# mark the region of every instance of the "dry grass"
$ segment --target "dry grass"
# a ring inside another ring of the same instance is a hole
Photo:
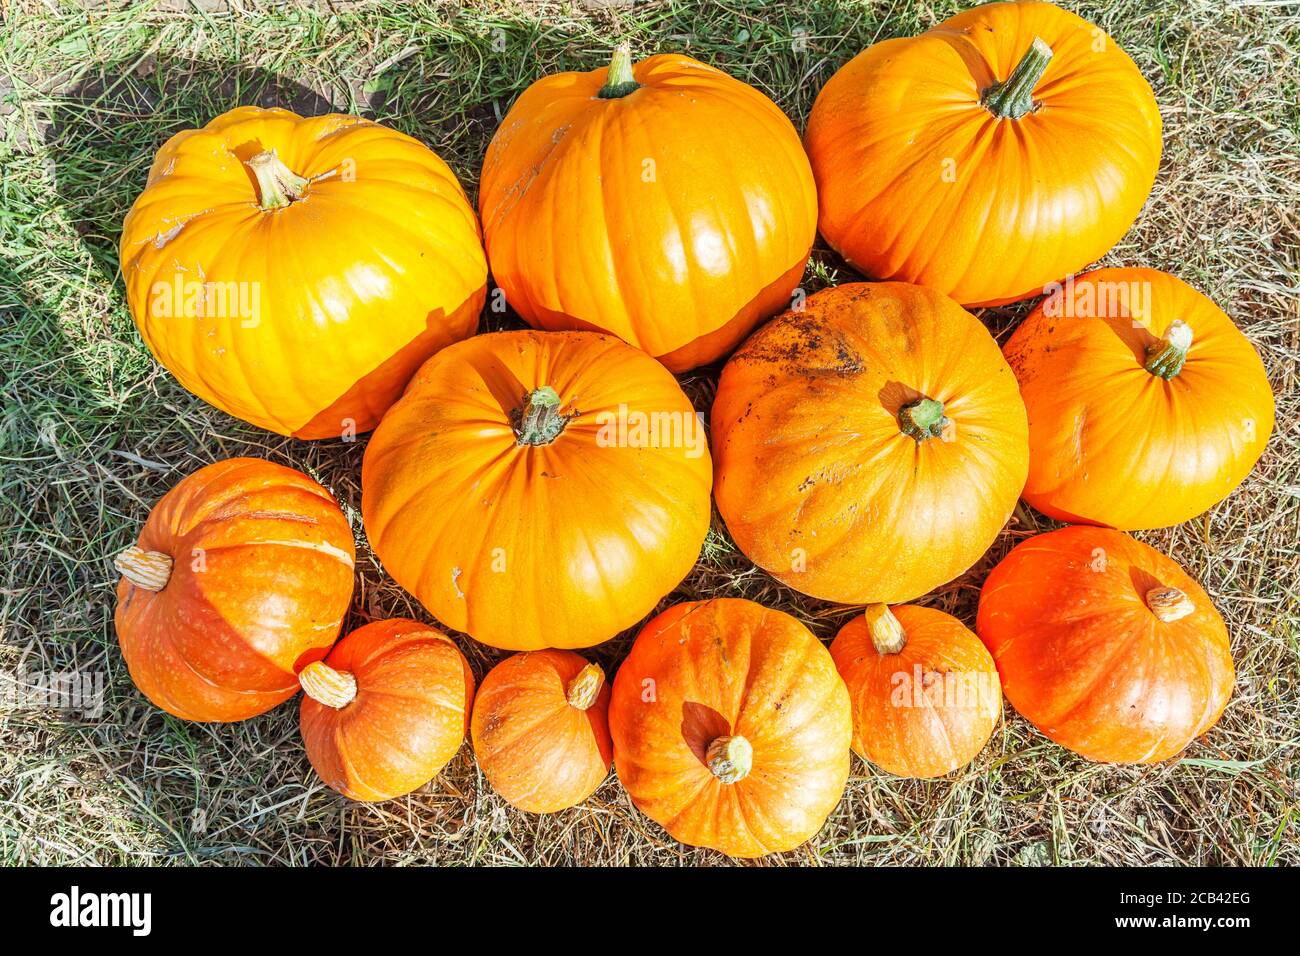
[[[634,810],[613,776],[585,806],[543,820],[510,811],[486,787],[465,748],[438,779],[413,796],[378,806],[352,805],[319,784],[300,749],[294,705],[234,726],[187,725],[148,706],[129,681],[112,632],[114,574],[106,557],[132,541],[151,504],[181,476],[221,456],[255,454],[307,470],[340,496],[357,531],[361,570],[351,622],[424,612],[379,573],[360,532],[358,472],[365,443],[294,443],[239,423],[193,399],[151,361],[129,318],[116,272],[115,237],[154,152],[169,133],[244,102],[363,112],[420,137],[449,160],[472,194],[483,149],[513,96],[545,71],[595,67],[615,40],[629,36],[638,52],[681,48],[764,89],[801,125],[817,89],[840,63],[875,38],[915,32],[954,12],[957,4],[836,2],[608,3],[336,4],[283,13],[259,0],[77,5],[0,0],[6,21],[0,63],[0,308],[5,387],[0,429],[3,627],[0,670],[101,671],[107,682],[105,711],[97,720],[34,710],[0,711],[0,860],[10,863],[720,863],[719,855],[680,847]],[[1224,304],[1262,352],[1278,399],[1278,429],[1260,466],[1230,501],[1188,525],[1142,537],[1182,561],[1206,586],[1231,626],[1237,689],[1221,723],[1177,761],[1142,769],[1093,766],[1051,744],[1009,710],[986,752],[968,769],[940,782],[899,781],[856,761],[846,797],[818,838],[773,863],[1267,864],[1299,861],[1300,625],[1300,323],[1297,310],[1300,13],[1280,3],[1121,0],[1075,7],[1115,35],[1154,84],[1166,124],[1164,163],[1153,195],[1134,230],[1105,260],[1173,270]],[[848,612],[793,594],[747,564],[716,522],[695,574],[667,600],[738,594],[793,612],[829,637]],[[1049,524],[1023,508],[979,567],[926,599],[971,621],[982,576],[1019,539]],[[848,277],[831,254],[817,252],[809,287]],[[686,380],[701,409],[711,400],[716,369]],[[498,656],[464,638],[460,641],[480,676]],[[1024,310],[1009,308],[983,316],[1002,336]],[[608,667],[622,658],[627,634],[596,651]]]

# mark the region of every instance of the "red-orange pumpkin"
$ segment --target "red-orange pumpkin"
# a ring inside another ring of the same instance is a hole
[[[1034,537],[1018,545],[990,574],[981,593],[976,629],[996,661],[1007,700],[1046,736],[1089,759],[1102,762],[1151,763],[1173,757],[1217,722],[1232,692],[1233,668],[1226,627],[1205,591],[1172,559],[1119,531],[1077,525]]]
[[[797,847],[818,832],[840,799],[848,776],[852,719],[848,694],[825,647],[803,625],[788,615],[739,598],[674,605],[646,624],[616,675],[609,716],[618,776],[636,806],[682,843],[713,848],[734,857],[756,857]]]
[[[850,693],[854,723],[853,750],[864,759],[895,775],[924,778],[942,776],[971,762],[987,744],[1002,709],[998,673],[991,656],[980,640],[954,617],[939,610],[911,605],[891,607],[876,603],[842,627],[829,651]]]
[[[458,751],[464,739],[474,696],[474,678],[466,660],[453,642],[439,631],[413,620],[390,619],[370,623],[343,637],[324,660],[305,667],[298,677],[304,692],[299,713],[302,737],[310,763],[327,785],[353,800],[380,801],[410,793],[434,778]]]
[[[549,813],[572,807],[586,800],[608,776],[613,751],[606,720],[610,693],[601,667],[568,650],[539,650],[513,655],[491,669],[476,694],[471,726],[472,743],[480,769],[496,791],[511,805],[528,812]]]
[[[184,478],[154,507],[135,545],[116,556],[115,565],[121,574],[115,623],[120,646],[134,683],[155,705],[178,717],[199,721],[236,721],[262,714],[292,696],[297,689],[296,671],[324,655],[337,636],[352,593],[355,550],[348,522],[329,493],[312,479],[290,468],[257,459],[237,458],[213,463]]]

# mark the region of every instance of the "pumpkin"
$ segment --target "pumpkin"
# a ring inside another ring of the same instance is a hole
[[[681,54],[656,55],[633,66],[626,46],[619,48],[608,69],[543,77],[523,92],[498,128],[483,161],[479,197],[486,245],[493,274],[511,306],[534,328],[608,331],[661,359],[671,370],[680,371],[715,360],[730,351],[757,322],[784,308],[802,277],[816,231],[816,193],[808,160],[790,120],[765,95],[726,74]]]
[[[724,367],[712,411],[717,506],[742,553],[779,580],[807,594],[844,604],[897,603],[909,601],[962,574],[986,551],[1014,509],[1026,475],[1028,454],[1025,412],[1013,377],[991,336],[979,321],[940,293],[902,283],[850,284],[819,292],[756,332]]]
[[[830,647],[831,656],[849,691],[853,712],[853,749],[860,757],[895,775],[920,778],[938,777],[969,764],[986,746],[1001,712],[1001,694],[997,669],[987,649],[973,633],[951,615],[935,609],[910,605],[893,607],[875,603],[843,627]]]
[[[280,434],[306,438],[344,437],[372,429],[423,360],[443,346],[473,334],[486,293],[486,263],[473,210],[453,173],[441,159],[413,138],[358,117],[335,114],[305,119],[285,110],[242,107],[221,115],[202,129],[180,132],[163,146],[123,226],[119,256],[131,312],[147,346],[190,392],[232,415]]]
[[[1239,485],[1262,454],[1274,424],[1274,399],[1262,362],[1249,341],[1213,302],[1174,276],[1152,269],[1100,269],[1070,280],[1040,303],[1005,345],[1004,353],[1018,378],[1029,416],[1030,470],[1023,498],[1043,513],[1063,521],[1101,524],[1127,530],[1167,527],[1191,519],[1221,501]]]
[[[1161,156],[1161,120],[1151,88],[1125,52],[1098,27],[1051,3],[990,3],[964,11],[915,37],[884,40],[863,51],[831,77],[813,104],[804,138],[819,194],[819,228],[826,241],[865,276],[924,284],[971,306],[1019,300],[1101,257],[1131,226],[1152,187]]]
[[[609,715],[617,775],[635,805],[681,843],[712,848],[733,857],[756,857],[795,848],[817,833],[840,799],[847,780],[852,723],[849,696],[825,647],[800,623],[788,615],[740,598],[678,604],[662,612],[644,627],[615,677]]]
[[[1232,692],[1233,668],[1226,626],[1203,589],[1172,559],[1119,531],[1075,525],[1033,537],[1017,546],[988,576],[980,596],[976,630],[996,660],[1006,699],[1047,737],[1094,762],[1153,763],[1173,757],[1217,722]]]
[[[613,337],[589,332],[522,331],[480,335],[441,351],[424,365],[370,439],[362,464],[363,519],[371,545],[389,573],[443,623],[489,645],[514,650],[591,646],[637,623],[690,572],[710,525],[711,468],[704,428],[674,378],[661,364]]]
[[[573,807],[587,799],[607,777],[613,752],[607,722],[609,690],[601,667],[568,650],[539,650],[512,655],[493,668],[486,676],[476,696],[471,725],[472,742],[478,765],[494,789],[510,804],[529,813],[549,813]]]
[[[132,681],[151,702],[174,716],[197,721],[237,721],[261,714],[293,696],[297,689],[296,671],[324,655],[337,636],[352,595],[355,549],[349,524],[331,495],[312,479],[292,469],[258,459],[234,458],[208,465],[182,479],[153,508],[135,544],[113,560],[122,577],[117,589],[116,632]]]
[[[369,623],[342,638],[325,659],[306,666],[298,676],[304,693],[300,709],[301,734],[311,765],[327,785],[352,800],[382,801],[410,793],[434,778],[459,750],[466,733],[474,695],[474,678],[466,660],[454,643],[439,631],[411,619],[389,619]]]

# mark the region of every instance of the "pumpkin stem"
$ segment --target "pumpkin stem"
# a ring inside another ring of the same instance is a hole
[[[898,416],[902,433],[911,437],[919,444],[929,438],[940,437],[951,422],[945,417],[943,403],[929,398],[922,398],[900,407]]]
[[[1184,366],[1193,338],[1192,328],[1182,320],[1175,320],[1170,325],[1164,337],[1147,348],[1145,369],[1152,374],[1168,381],[1178,375]]]
[[[706,752],[706,762],[711,772],[723,783],[733,784],[745,778],[751,772],[753,755],[752,745],[745,737],[738,735],[725,735],[715,738],[709,745]]]
[[[1154,615],[1163,623],[1171,623],[1189,615],[1195,611],[1195,605],[1183,591],[1173,587],[1157,587],[1149,590],[1145,597],[1145,602]]]
[[[538,445],[551,444],[564,429],[566,420],[559,410],[561,400],[557,392],[549,386],[542,386],[525,395],[523,407],[516,412],[517,421],[515,427],[518,445]]]
[[[594,704],[605,681],[605,675],[599,664],[589,663],[568,683],[566,690],[566,698],[568,703],[579,710],[586,711]]]
[[[1053,49],[1039,37],[1035,37],[1030,47],[1005,81],[994,84],[984,90],[981,99],[984,106],[994,115],[1000,118],[1018,119],[1037,108],[1032,94],[1053,56]]]
[[[631,56],[630,45],[625,42],[618,45],[612,53],[610,65],[607,70],[606,82],[598,92],[598,97],[604,99],[616,99],[624,97],[640,87],[634,79]]]
[[[354,675],[350,672],[336,670],[320,660],[305,666],[298,675],[299,684],[304,692],[315,701],[335,709],[341,709],[353,700],[357,693],[357,683]]]
[[[258,182],[261,208],[266,211],[285,207],[302,196],[310,180],[295,173],[286,166],[278,157],[277,151],[273,149],[255,154],[245,162],[253,172]]]
[[[170,578],[174,562],[170,556],[164,553],[155,551],[147,551],[135,546],[130,546],[114,558],[114,566],[131,584],[142,589],[157,592],[165,588]]]
[[[868,605],[864,610],[864,615],[869,634],[877,653],[883,656],[898,654],[903,650],[907,642],[906,633],[886,603]]]

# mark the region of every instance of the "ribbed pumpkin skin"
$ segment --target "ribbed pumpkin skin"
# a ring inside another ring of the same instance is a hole
[[[594,329],[609,332],[655,356],[676,372],[710,362],[729,352],[757,322],[784,308],[801,279],[816,231],[816,193],[807,157],[787,116],[760,92],[720,71],[681,55],[667,53],[638,62],[633,71],[640,88],[619,99],[598,98],[607,70],[546,76],[524,91],[498,128],[484,159],[479,196],[486,243],[494,277],[514,309],[532,326],[545,329]]]
[[[139,537],[138,547],[173,557],[171,578],[160,592],[148,591],[122,578],[117,590],[116,633],[133,682],[152,703],[179,718],[198,721],[237,721],[265,713],[297,692],[296,671],[323,656],[335,639],[351,599],[355,552],[351,529],[331,495],[315,481],[292,469],[257,459],[237,458],[213,463],[184,478],[155,505]]]
[[[712,848],[733,857],[756,857],[797,847],[818,832],[839,801],[848,777],[852,721],[848,694],[827,651],[806,628],[790,616],[739,598],[674,605],[646,624],[616,676],[609,712],[618,776],[636,806],[681,843]],[[753,770],[743,779],[727,785],[712,774],[704,760],[710,741],[721,735],[743,735],[753,746]]]
[[[673,377],[660,364],[610,335],[528,331],[479,335],[437,354],[423,367],[369,441],[362,468],[363,518],[370,542],[389,573],[443,623],[488,644],[512,650],[591,646],[635,624],[687,575],[698,555],[710,522],[711,465],[706,447],[610,445],[607,415],[667,414],[694,421],[694,410]],[[512,412],[520,408],[526,394],[545,385],[557,390],[568,423],[550,445],[520,445],[512,425]]]
[[[1023,498],[1035,508],[1062,521],[1099,524],[1127,530],[1172,526],[1196,517],[1228,496],[1246,477],[1263,452],[1274,426],[1274,399],[1262,361],[1247,338],[1212,301],[1176,277],[1155,269],[1099,269],[1076,278],[1060,295],[1040,303],[1008,341],[1003,351],[1018,379],[1029,416],[1030,470]],[[1194,337],[1182,371],[1167,381],[1144,369],[1147,347],[1164,335],[1175,319],[1189,324]]]
[[[437,350],[474,332],[486,292],[486,263],[475,214],[450,168],[415,139],[358,117],[341,115],[301,118],[287,110],[240,107],[215,119],[204,128],[177,133],[158,153],[145,188],[125,219],[119,255],[131,312],[150,351],[192,393],[232,415],[272,431],[301,438],[324,438],[371,430],[422,361]],[[208,314],[171,317],[155,289],[203,279],[224,288],[243,288],[246,305],[258,303],[253,320],[232,305],[202,308]],[[283,208],[266,211],[259,204],[259,186],[244,161],[271,148],[294,173],[314,178],[302,198]]]
[[[850,693],[854,722],[853,751],[864,759],[897,776],[920,778],[940,777],[968,764],[985,748],[1001,713],[998,673],[991,656],[980,640],[955,617],[931,608],[905,605],[890,609],[905,632],[907,643],[899,654],[881,654],[873,644],[864,616],[855,617],[841,629],[829,651]],[[971,690],[947,691],[943,682],[969,679]]]
[[[711,413],[718,508],[734,540],[748,558],[786,584],[812,596],[844,603],[897,603],[911,600],[962,574],[986,551],[1014,509],[1028,467],[1026,417],[1012,373],[983,324],[950,300],[930,290],[901,283],[849,284],[811,295],[802,311],[784,313],[754,334],[725,366]],[[942,402],[953,427],[949,441],[935,436],[919,443],[900,430],[899,409],[923,396]]]
[[[1099,258],[1125,234],[1151,190],[1161,155],[1161,120],[1152,91],[1130,58],[1104,32],[1070,12],[1048,3],[991,3],[962,12],[918,36],[876,42],[840,69],[820,92],[810,114],[804,140],[817,182],[820,209],[819,230],[827,241],[868,278],[905,280],[934,288],[969,306],[1022,299]],[[997,117],[981,103],[982,90],[1006,79],[1037,36],[1055,52],[1032,96],[1041,107],[1016,119]]]
[[[367,624],[342,638],[325,659],[326,665],[356,677],[356,698],[338,710],[304,695],[300,707],[301,734],[311,765],[327,785],[351,799],[370,802],[390,799],[413,791],[433,779],[456,754],[464,740],[474,697],[474,677],[463,655],[449,638],[427,625],[408,619],[388,619]]]
[[[586,659],[568,650],[539,650],[513,655],[495,666],[484,679],[476,697],[471,727],[474,751],[478,764],[493,788],[511,805],[531,813],[550,813],[576,806],[586,800],[607,778],[613,753],[607,719],[610,691],[608,683],[603,683],[594,703],[584,711],[570,704],[565,694],[569,684],[587,665]]]
[[[1122,763],[1155,763],[1176,755],[1217,722],[1232,692],[1233,668],[1226,627],[1205,591],[1170,558],[1119,531],[1076,525],[1034,537],[1016,547],[990,574],[981,593],[976,629],[998,664],[1004,693],[1015,708],[1049,738],[1093,761]],[[1158,619],[1143,600],[1148,589],[1174,587],[1189,597],[1196,609],[1187,617],[1166,624]]]

